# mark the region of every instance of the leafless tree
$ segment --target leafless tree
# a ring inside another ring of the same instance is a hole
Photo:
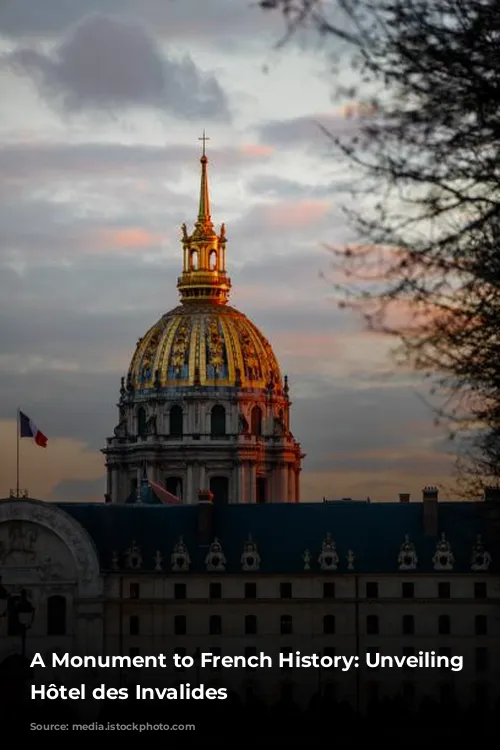
[[[343,306],[361,308],[368,325],[398,337],[397,352],[403,361],[432,378],[436,387],[446,395],[438,412],[460,444],[458,465],[467,490],[498,482],[500,472],[500,8],[498,0],[335,0],[326,5],[318,0],[265,0],[259,4],[268,11],[283,12],[287,26],[284,42],[300,27],[310,24],[321,34],[348,45],[347,62],[358,70],[360,85],[356,93],[370,92],[371,117],[362,119],[355,137],[337,139],[325,131],[364,178],[366,198],[363,210],[346,210],[361,239],[358,247],[332,248],[334,263],[352,282],[338,286]]]

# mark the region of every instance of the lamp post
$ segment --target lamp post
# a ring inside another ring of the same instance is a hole
[[[26,655],[26,638],[27,632],[31,627],[33,623],[35,609],[31,602],[29,601],[26,590],[22,589],[20,593],[20,596],[16,603],[16,609],[17,619],[21,633],[21,653],[24,658]]]
[[[29,600],[26,589],[22,589],[19,595],[9,593],[2,583],[2,579],[0,576],[0,617],[11,616],[15,618],[17,629],[21,636],[21,656],[26,657],[26,636],[33,623],[35,608]]]

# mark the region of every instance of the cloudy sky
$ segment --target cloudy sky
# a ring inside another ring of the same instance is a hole
[[[207,129],[213,219],[227,222],[229,270],[233,283],[232,303],[251,317],[270,339],[291,384],[293,428],[307,455],[302,476],[302,500],[348,497],[390,501],[406,490],[419,496],[423,485],[446,482],[453,465],[445,441],[422,399],[422,386],[407,373],[393,371],[386,339],[366,332],[353,314],[339,310],[332,295],[330,258],[325,246],[353,240],[341,213],[352,176],[335,155],[317,123],[341,133],[354,125],[345,118],[342,102],[332,99],[333,84],[328,50],[296,40],[278,52],[274,47],[283,30],[281,18],[265,14],[247,0],[3,0],[0,6],[0,428],[0,497],[15,485],[16,405],[22,406],[51,440],[46,451],[22,440],[21,483],[35,497],[54,500],[100,500],[104,490],[104,465],[99,450],[115,425],[119,383],[138,338],[163,313],[177,304],[176,280],[181,264],[179,225],[196,219],[200,136]]]

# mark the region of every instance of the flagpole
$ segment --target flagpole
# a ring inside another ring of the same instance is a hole
[[[17,412],[17,417],[16,421],[17,429],[17,452],[16,481],[16,497],[19,498],[20,496],[20,410],[18,407]]]

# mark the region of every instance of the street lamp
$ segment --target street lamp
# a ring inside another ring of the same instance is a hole
[[[35,612],[35,608],[28,598],[27,592],[24,588],[19,595],[10,594],[2,584],[2,580],[0,577],[0,618],[12,614],[14,621],[21,636],[21,654],[24,658],[26,654],[26,639],[27,631],[32,627]]]
[[[21,590],[19,599],[17,600],[16,607],[17,620],[21,629],[22,647],[22,655],[24,658],[26,651],[26,636],[27,632],[31,627],[33,623],[35,608],[28,599],[26,590]]]

